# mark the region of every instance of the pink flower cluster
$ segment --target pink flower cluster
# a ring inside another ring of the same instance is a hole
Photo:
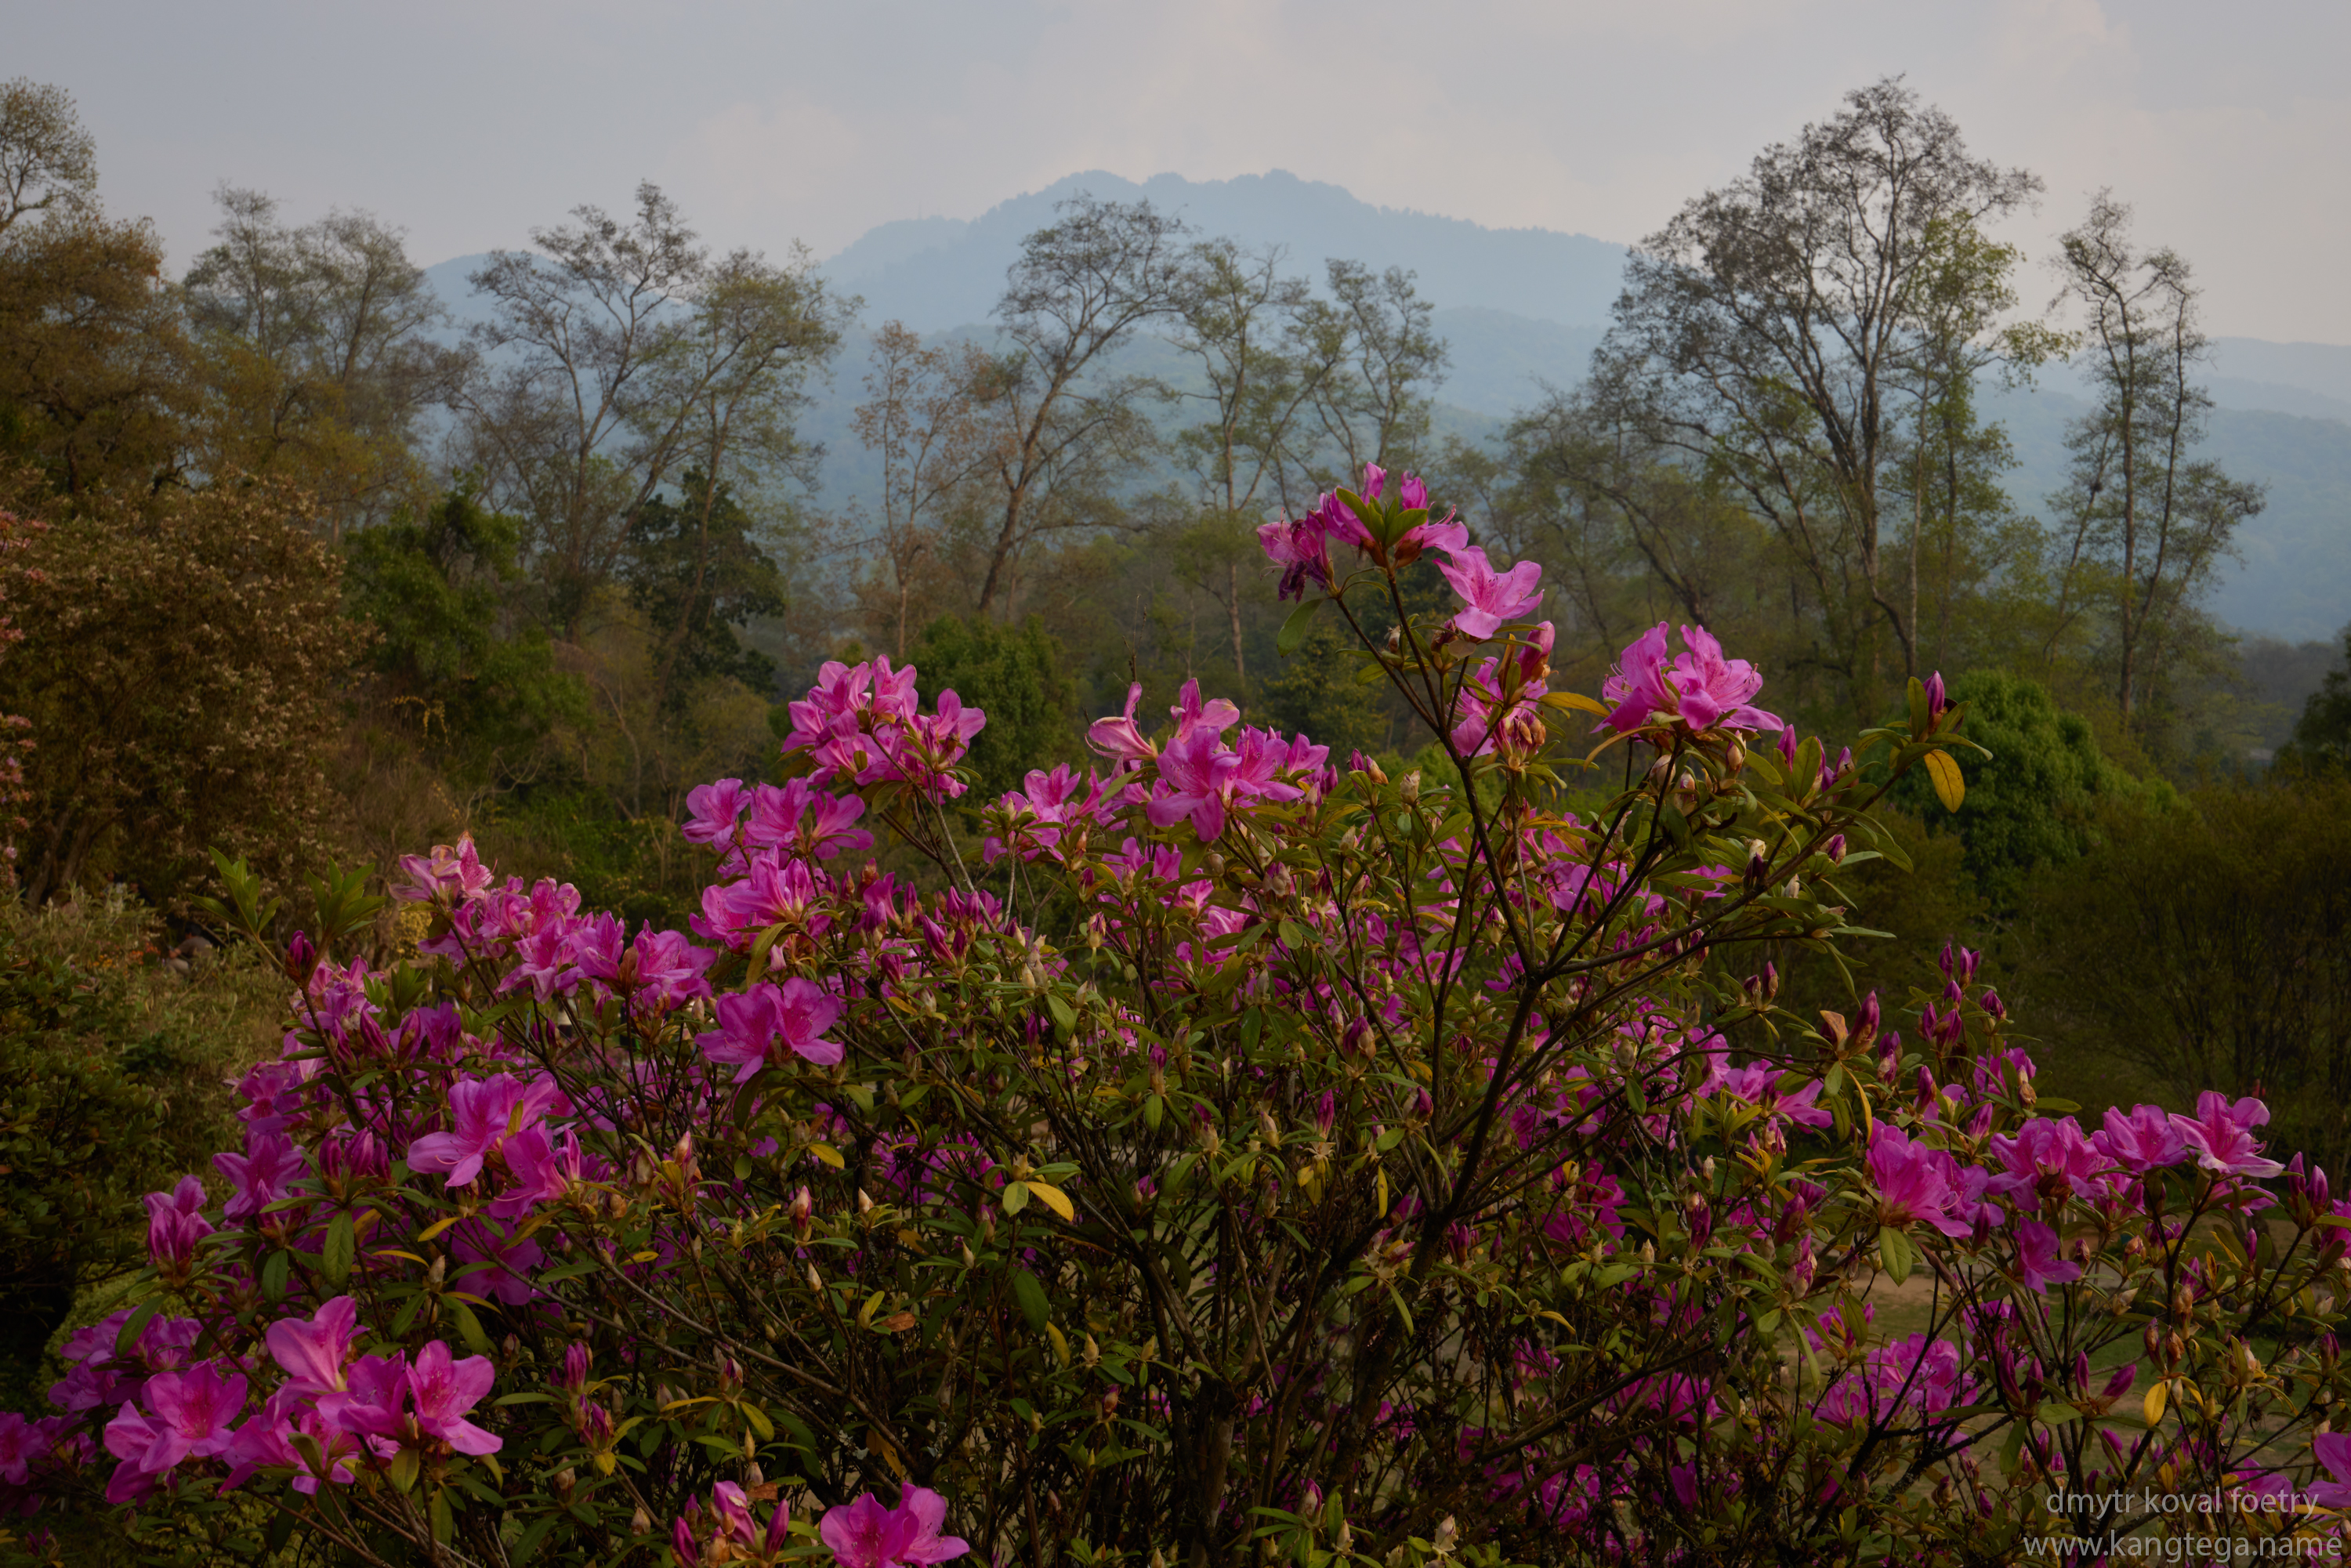
[[[1026,789],[1007,792],[991,813],[991,831],[983,852],[990,862],[1010,852],[1024,859],[1063,858],[1063,836],[1083,829],[1116,830],[1138,803],[1151,826],[1164,828],[1188,821],[1199,841],[1212,841],[1222,835],[1229,813],[1266,802],[1294,802],[1327,786],[1327,749],[1300,736],[1285,739],[1274,731],[1244,727],[1235,746],[1223,738],[1241,715],[1228,699],[1203,700],[1196,679],[1186,683],[1171,713],[1175,728],[1163,743],[1146,737],[1135,716],[1143,688],[1132,685],[1123,715],[1098,720],[1089,729],[1088,742],[1114,765],[1107,779],[1091,771],[1082,781],[1067,768],[1029,774]]]
[[[1477,642],[1493,638],[1506,623],[1523,621],[1541,604],[1541,564],[1527,560],[1497,570],[1483,547],[1469,546],[1467,528],[1450,513],[1444,520],[1417,522],[1400,535],[1386,555],[1398,568],[1431,550],[1447,556],[1437,570],[1464,602],[1449,622],[1452,632]],[[1326,493],[1303,518],[1266,523],[1258,529],[1261,550],[1282,574],[1278,598],[1302,598],[1307,582],[1331,592],[1335,578],[1330,552],[1333,539],[1350,546],[1363,556],[1378,549],[1355,507],[1341,496]],[[1426,512],[1430,503],[1426,486],[1416,475],[1405,474],[1398,484],[1398,499],[1405,512]],[[1374,465],[1365,465],[1362,498],[1374,503],[1382,500],[1387,475]]]
[[[1682,627],[1683,653],[1670,657],[1667,623],[1661,622],[1625,649],[1617,667],[1604,685],[1603,698],[1615,706],[1604,724],[1620,735],[1677,722],[1693,730],[1723,729],[1777,731],[1784,727],[1780,719],[1750,706],[1763,682],[1761,674],[1747,660],[1725,658],[1719,642],[1702,628]]]
[[[820,786],[838,777],[863,787],[899,781],[952,797],[963,793],[965,786],[952,772],[987,721],[982,710],[966,707],[952,689],[938,692],[932,714],[920,713],[914,666],[893,669],[887,656],[852,667],[830,661],[821,666],[817,685],[788,709],[793,727],[782,745],[786,755],[806,748],[813,767],[810,783]]]
[[[120,1461],[109,1481],[108,1499],[120,1504],[143,1500],[188,1460],[214,1460],[225,1468],[222,1489],[235,1489],[266,1468],[289,1471],[295,1490],[309,1494],[323,1483],[350,1484],[360,1466],[386,1463],[402,1453],[486,1455],[498,1451],[502,1440],[466,1418],[491,1389],[495,1372],[486,1357],[455,1358],[444,1342],[430,1342],[412,1359],[402,1352],[359,1355],[356,1304],[346,1295],[329,1301],[310,1319],[279,1319],[263,1336],[280,1383],[247,1415],[252,1385],[235,1364],[216,1358],[116,1384],[108,1394],[120,1404],[102,1434],[106,1450]],[[317,1461],[305,1458],[296,1438],[305,1438]]]

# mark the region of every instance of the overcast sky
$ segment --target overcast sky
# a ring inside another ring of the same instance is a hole
[[[2351,6],[2341,0],[1525,0],[1075,3],[886,0],[631,5],[415,0],[380,5],[8,0],[5,71],[68,87],[98,140],[107,205],[158,222],[178,268],[205,241],[211,190],[223,180],[271,192],[298,222],[340,204],[404,225],[420,262],[516,244],[583,201],[622,208],[640,177],[667,185],[710,241],[779,251],[798,238],[826,256],[889,218],[968,215],[1078,170],[1212,178],[1283,168],[1387,205],[1631,241],[1872,78],[1897,71],[1958,118],[1978,153],[2040,172],[2050,190],[2041,214],[2015,235],[2037,260],[2101,185],[2137,204],[2141,238],[2179,248],[2197,267],[2211,332],[2351,344]]]

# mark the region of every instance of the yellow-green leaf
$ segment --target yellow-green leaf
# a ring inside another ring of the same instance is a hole
[[[1061,1189],[1050,1184],[1033,1180],[1025,1184],[1029,1190],[1066,1222],[1074,1222],[1074,1207]]]
[[[2143,1413],[2147,1426],[2152,1428],[2159,1425],[2166,1411],[2168,1400],[2168,1382],[2158,1381],[2147,1391],[2143,1403]]]
[[[1924,760],[1938,798],[1948,811],[1958,812],[1965,797],[1965,782],[1958,764],[1944,751],[1928,752]]]
[[[1016,1215],[1025,1208],[1029,1196],[1029,1184],[1016,1181],[1008,1184],[1003,1193],[1001,1202],[1004,1212],[1008,1215]]]
[[[1606,706],[1593,698],[1577,692],[1562,691],[1548,693],[1541,699],[1543,706],[1576,710],[1604,716],[1611,711]]]
[[[820,1161],[835,1169],[845,1169],[845,1162],[842,1155],[828,1144],[819,1142],[809,1145],[809,1152]]]
[[[455,1224],[464,1216],[453,1213],[436,1221],[416,1235],[414,1240],[418,1245],[431,1241]]]

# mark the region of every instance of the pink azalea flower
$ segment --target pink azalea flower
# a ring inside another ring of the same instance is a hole
[[[1146,807],[1146,815],[1155,825],[1165,827],[1189,817],[1198,838],[1205,842],[1219,837],[1226,821],[1226,787],[1239,766],[1239,758],[1223,746],[1218,730],[1204,723],[1180,730],[1159,757],[1160,789]],[[1186,690],[1196,699],[1196,685],[1187,683]]]
[[[2249,1096],[2231,1103],[2226,1095],[2208,1089],[2199,1095],[2198,1114],[2192,1118],[2174,1113],[2171,1119],[2200,1168],[2219,1174],[2260,1177],[2275,1176],[2284,1169],[2281,1163],[2262,1157],[2258,1142],[2251,1130],[2268,1122],[2270,1113],[2262,1101]]]
[[[866,801],[860,796],[838,796],[812,787],[804,779],[794,779],[780,787],[759,785],[753,793],[749,817],[743,826],[743,841],[747,847],[789,850],[821,860],[870,848],[873,841],[872,832],[852,826],[865,810]]]
[[[2015,1136],[1994,1135],[1991,1151],[2002,1168],[1986,1185],[1994,1196],[2008,1196],[2022,1201],[2064,1188],[2085,1198],[2097,1196],[2097,1175],[2108,1168],[2108,1159],[2093,1146],[2074,1118],[2037,1118],[2022,1124]]]
[[[2135,1174],[2176,1164],[2188,1156],[2188,1146],[2168,1113],[2156,1105],[2141,1104],[2126,1115],[2116,1106],[2105,1111],[2103,1130],[2091,1135],[2092,1145],[2116,1164]]]
[[[1123,716],[1094,720],[1088,729],[1088,744],[1096,751],[1120,764],[1135,763],[1150,759],[1157,750],[1142,734],[1134,714],[1144,691],[1140,683],[1131,684]]]
[[[707,998],[711,989],[703,976],[716,956],[713,951],[693,945],[684,932],[645,929],[640,933],[629,955],[634,961],[634,1004],[640,1012],[673,1010],[690,1000]],[[621,977],[624,982],[630,977],[625,964]]]
[[[1955,1214],[1957,1163],[1948,1153],[1911,1142],[1904,1132],[1883,1122],[1876,1124],[1865,1161],[1871,1180],[1882,1195],[1881,1223],[1898,1227],[1924,1220],[1952,1238],[1970,1234],[1972,1225]]]
[[[946,1504],[943,1496],[910,1483],[904,1489],[900,1508],[885,1510],[869,1491],[851,1503],[829,1509],[819,1523],[819,1534],[844,1568],[896,1568],[949,1561],[966,1554],[970,1547],[961,1538],[942,1537]]]
[[[749,800],[741,779],[726,779],[693,789],[686,797],[687,820],[681,827],[681,836],[690,842],[707,845],[729,843]]]
[[[308,1175],[308,1164],[299,1147],[280,1132],[256,1134],[248,1126],[245,1154],[223,1153],[214,1155],[214,1166],[229,1178],[235,1192],[225,1207],[225,1217],[232,1221],[254,1218],[271,1204],[292,1195],[293,1184]]]
[[[231,1469],[222,1484],[225,1490],[240,1487],[263,1467],[292,1469],[294,1490],[314,1496],[322,1482],[290,1440],[297,1433],[315,1440],[325,1461],[326,1479],[346,1486],[355,1480],[353,1463],[360,1453],[360,1439],[330,1420],[289,1386],[278,1390],[238,1428],[229,1448],[222,1454]]]
[[[2311,1484],[2304,1495],[2321,1507],[2351,1510],[2351,1433],[2320,1433],[2313,1440],[2314,1453],[2333,1479]]]
[[[698,1035],[696,1042],[713,1063],[737,1065],[736,1083],[746,1082],[772,1060],[778,1043],[815,1065],[831,1066],[843,1060],[844,1047],[822,1035],[841,1015],[841,1003],[808,979],[795,976],[779,986],[763,981],[746,993],[730,993],[717,998],[718,1030]]]
[[[1544,592],[1536,586],[1542,571],[1540,563],[1523,560],[1499,573],[1491,567],[1483,547],[1468,547],[1451,551],[1451,563],[1438,562],[1438,570],[1465,602],[1465,608],[1454,615],[1451,624],[1465,635],[1480,640],[1492,637],[1504,622],[1523,620],[1541,604]]]
[[[420,1350],[413,1363],[402,1368],[396,1356],[381,1370],[397,1375],[368,1379],[374,1386],[354,1390],[375,1396],[344,1406],[345,1426],[413,1448],[427,1443],[445,1444],[458,1453],[477,1456],[499,1451],[503,1440],[463,1417],[489,1393],[495,1380],[495,1366],[486,1355],[455,1359],[444,1342],[434,1341]],[[354,1385],[362,1382],[355,1371]]]
[[[1218,698],[1203,702],[1196,679],[1187,680],[1180,690],[1178,703],[1169,710],[1176,722],[1176,737],[1181,739],[1201,730],[1218,736],[1239,719],[1240,713],[1237,705],[1228,699]]]
[[[185,1271],[193,1263],[196,1243],[214,1229],[202,1213],[206,1196],[203,1183],[193,1175],[183,1177],[171,1193],[148,1193],[143,1199],[149,1213],[148,1242],[152,1258],[160,1269]]]
[[[1668,662],[1667,626],[1662,621],[1625,650],[1616,671],[1604,683],[1603,696],[1616,706],[1603,724],[1623,735],[1661,722],[1680,721],[1694,729],[1776,730],[1782,727],[1779,718],[1749,706],[1763,681],[1749,661],[1724,659],[1719,642],[1702,628],[1681,628],[1686,652]]]
[[[2082,1277],[2079,1264],[2060,1259],[2058,1249],[2058,1234],[2052,1227],[2039,1221],[2026,1220],[2017,1226],[2018,1263],[2024,1284],[2037,1293],[2045,1293],[2048,1284],[2071,1282]]]
[[[500,1155],[507,1140],[554,1113],[568,1111],[568,1103],[551,1079],[542,1077],[528,1086],[507,1072],[484,1079],[458,1081],[448,1092],[454,1130],[423,1135],[412,1144],[405,1158],[414,1172],[444,1174],[446,1186],[463,1186],[476,1179],[486,1161]]]
[[[208,1458],[225,1452],[235,1439],[230,1426],[242,1410],[248,1392],[246,1377],[233,1371],[224,1377],[219,1364],[205,1361],[182,1373],[162,1373],[149,1379],[141,1396],[152,1416],[142,1418],[135,1405],[126,1404],[105,1431],[108,1450],[151,1477],[162,1475],[187,1458]]]
[[[264,1340],[271,1356],[288,1377],[284,1388],[304,1396],[340,1393],[347,1387],[346,1370],[356,1344],[357,1308],[354,1299],[347,1294],[327,1301],[310,1319],[288,1318],[272,1322],[265,1332]]]
[[[489,887],[491,871],[480,863],[470,834],[465,834],[455,848],[436,845],[429,856],[403,855],[398,863],[405,881],[391,887],[394,897],[410,901],[454,903],[478,895]]]

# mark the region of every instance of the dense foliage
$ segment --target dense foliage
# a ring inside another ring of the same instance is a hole
[[[24,765],[35,800],[17,861],[26,896],[35,902],[118,875],[150,889],[186,889],[212,844],[259,856],[282,876],[322,860],[329,803],[317,758],[335,727],[335,685],[360,639],[339,616],[338,560],[300,524],[301,502],[277,486],[257,485],[169,495],[145,506],[110,496],[36,536],[25,561],[45,580],[15,614],[23,639],[0,668],[0,694],[31,722],[37,741]]]
[[[353,904],[283,955],[297,988],[284,1053],[245,1079],[242,1145],[150,1201],[152,1269],[135,1302],[73,1337],[50,1416],[5,1419],[6,1475],[26,1501],[105,1493],[135,1554],[392,1562],[768,1563],[821,1545],[842,1562],[1246,1560],[1256,1544],[1310,1562],[1991,1563],[2111,1529],[2200,1552],[2315,1539],[2351,1494],[2333,1291],[2351,1218],[2315,1168],[2263,1155],[2261,1102],[2206,1093],[2194,1115],[2116,1109],[2093,1134],[2044,1101],[1971,952],[1946,952],[1942,989],[1903,1003],[1798,1018],[1741,952],[1849,939],[1840,878],[1888,847],[1866,810],[1889,779],[1923,768],[1954,798],[1967,716],[1934,679],[1912,686],[1905,717],[1836,757],[1755,706],[1761,677],[1697,628],[1644,632],[1594,698],[1552,686],[1539,568],[1503,565],[1379,470],[1262,536],[1303,626],[1387,605],[1395,632],[1353,653],[1417,716],[1441,764],[1395,779],[1186,689],[1163,730],[1129,706],[1089,732],[1110,771],[1039,770],[987,808],[983,864],[964,860],[948,821],[984,715],[886,661],[830,668],[792,711],[783,785],[723,780],[694,791],[687,834],[716,861],[692,931],[630,929],[555,882],[499,883],[468,842],[407,862],[396,891],[431,915],[415,956],[381,969],[345,956]],[[1406,614],[1399,566],[1438,556],[1453,603]],[[932,890],[860,861],[886,840],[931,863]],[[1564,810],[1561,785],[1596,766],[1615,781],[1598,810]],[[2099,1498],[2153,1500],[2125,1521]]]
[[[87,1292],[122,1281],[144,1263],[140,1197],[202,1161],[236,1129],[224,1075],[235,1073],[266,1042],[266,1015],[281,998],[248,959],[210,963],[186,981],[156,962],[157,927],[146,912],[125,906],[57,909],[39,915],[0,905],[0,1161],[7,1178],[0,1193],[0,1381],[18,1400],[34,1395],[44,1347]]]

